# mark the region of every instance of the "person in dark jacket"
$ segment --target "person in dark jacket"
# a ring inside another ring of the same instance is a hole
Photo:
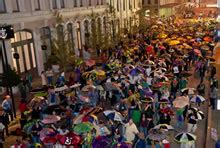
[[[166,114],[160,114],[160,124],[166,124],[170,125],[171,119],[170,115],[169,115],[165,113]]]
[[[8,126],[9,122],[9,118],[7,113],[5,111],[4,112],[2,108],[0,108],[0,122],[5,126],[5,130],[7,137],[9,135]],[[3,133],[3,135],[4,135],[4,134]],[[4,140],[4,137],[3,138]]]

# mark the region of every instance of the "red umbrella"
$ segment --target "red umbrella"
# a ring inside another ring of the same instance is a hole
[[[207,42],[211,42],[212,40],[212,38],[208,36],[204,37],[203,40]]]
[[[52,144],[55,144],[57,141],[58,140],[54,137],[46,137],[45,139],[44,137],[43,143],[46,144],[50,144],[48,143]]]
[[[86,65],[90,67],[94,65],[95,65],[95,60],[88,60],[84,62],[86,63]]]
[[[173,110],[170,108],[162,108],[164,109],[160,109],[161,114],[162,113],[165,113],[169,115],[173,116],[174,114]]]
[[[65,145],[76,145],[80,144],[82,140],[80,136],[77,135],[72,132],[71,132],[66,135],[57,135],[57,140],[59,140],[60,144]]]

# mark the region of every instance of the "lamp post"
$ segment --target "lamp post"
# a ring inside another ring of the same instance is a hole
[[[13,93],[11,85],[8,83],[10,78],[9,79],[8,70],[9,70],[8,67],[9,64],[8,63],[7,55],[6,51],[5,40],[8,39],[13,38],[14,34],[14,32],[12,26],[2,26],[4,27],[0,27],[0,39],[2,42],[2,56],[3,70],[5,74],[6,72],[6,82],[7,94],[10,94],[12,100],[12,104],[14,116],[16,119],[16,114],[15,105]]]

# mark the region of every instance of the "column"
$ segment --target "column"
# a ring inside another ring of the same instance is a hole
[[[34,49],[35,47],[36,60],[38,72],[39,76],[41,72],[42,71],[44,70],[43,59],[43,54],[41,48],[41,44],[40,33],[35,30],[33,31]]]
[[[11,50],[11,44],[10,39],[6,39],[8,40],[5,40],[5,49],[6,51],[8,64],[13,68],[13,63],[12,58],[13,56]],[[2,52],[4,57],[3,44],[1,40],[0,42],[0,46],[2,47]],[[0,68],[2,66],[1,64]]]
[[[82,48],[85,43],[85,32],[84,23],[83,20],[80,24],[81,32],[81,42],[82,46],[81,44]]]

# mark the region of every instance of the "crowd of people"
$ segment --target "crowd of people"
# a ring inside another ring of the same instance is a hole
[[[141,148],[145,147],[168,148],[173,140],[178,143],[183,147],[194,147],[196,139],[195,133],[198,123],[205,118],[204,113],[200,110],[200,106],[209,101],[211,106],[214,110],[217,97],[218,82],[216,76],[215,60],[212,58],[214,46],[213,36],[216,23],[212,20],[180,20],[173,18],[169,18],[169,20],[157,19],[147,29],[135,34],[128,34],[125,39],[112,48],[107,59],[101,63],[97,63],[96,60],[88,59],[82,64],[77,66],[73,73],[67,75],[63,72],[57,77],[53,70],[49,69],[45,72],[41,72],[42,88],[31,88],[33,96],[29,101],[24,93],[19,105],[19,110],[21,113],[19,120],[21,129],[19,133],[22,137],[22,141],[18,140],[15,145],[30,145],[38,147],[62,147],[66,146],[99,148],[102,147],[132,147]],[[10,96],[6,96],[2,104],[0,119],[3,139],[4,141],[4,130],[8,136],[8,126],[9,122],[8,115],[12,115],[12,109],[10,101]],[[201,80],[197,88],[190,87],[191,82],[188,81],[191,76]],[[206,98],[206,85],[204,83],[207,75],[210,82],[210,89],[209,98]],[[185,123],[187,123],[187,129],[184,130]],[[181,132],[174,136],[172,134],[177,132]]]

